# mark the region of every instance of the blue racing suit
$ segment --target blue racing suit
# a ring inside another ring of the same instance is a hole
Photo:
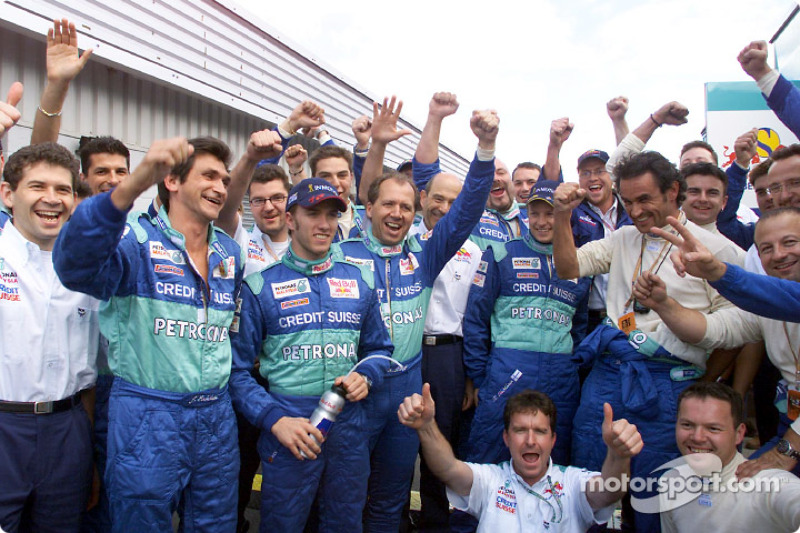
[[[106,192],[83,201],[60,233],[54,248],[54,267],[65,286],[101,299],[100,329],[109,342],[108,364],[115,377],[109,401],[108,458],[105,479],[114,531],[141,532],[172,530],[172,514],[181,507],[184,529],[194,531],[232,531],[236,526],[237,478],[239,463],[235,418],[227,386],[232,361],[228,329],[234,316],[235,298],[241,285],[244,262],[238,245],[218,228],[208,227],[208,281],[197,273],[185,248],[183,235],[173,229],[163,208],[155,218],[143,213],[131,215],[126,226],[126,213],[117,209]]]
[[[663,437],[674,434],[678,395],[705,372],[701,369],[674,356],[639,330],[634,330],[627,336],[607,320],[590,333],[575,351],[575,358],[582,364],[593,364],[593,368],[582,387],[580,406],[573,421],[572,442],[572,464],[581,468],[601,470],[607,451],[602,439],[603,401],[612,405],[615,419],[624,418],[637,427],[646,446],[631,462],[631,476],[644,478],[654,476],[650,473],[663,463],[681,456],[674,439]],[[636,531],[658,531],[659,516],[636,513]],[[631,490],[632,495],[645,498],[645,493]]]
[[[366,399],[370,435],[371,467],[366,524],[369,532],[398,532],[402,510],[407,500],[418,450],[418,437],[415,431],[399,423],[396,412],[405,397],[421,390],[421,345],[429,299],[435,279],[446,264],[457,252],[480,216],[489,193],[494,171],[494,160],[482,161],[476,158],[472,163],[462,190],[449,212],[440,219],[430,234],[407,237],[402,243],[392,246],[384,246],[375,239],[370,229],[366,240],[348,240],[339,244],[346,260],[360,263],[375,272],[377,290],[381,303],[383,321],[395,346],[393,357],[404,365],[404,369],[388,372],[383,385]]]
[[[719,280],[709,283],[712,287],[738,307],[754,314],[777,320],[793,322],[800,322],[800,283],[792,280],[782,279],[748,272],[738,266],[726,263],[727,267],[726,273]]]
[[[464,322],[464,359],[467,374],[479,390],[479,400],[471,430],[467,461],[478,463],[497,463],[511,458],[508,449],[503,442],[503,411],[508,398],[525,389],[534,389],[548,394],[557,406],[557,441],[552,453],[554,463],[569,464],[572,419],[579,402],[580,387],[577,364],[572,359],[573,342],[570,333],[575,308],[589,290],[590,278],[563,281],[557,277],[552,260],[552,245],[539,243],[529,234],[486,250],[470,291]]]
[[[347,374],[357,361],[374,354],[391,356],[392,344],[382,322],[372,271],[343,260],[335,246],[325,259],[313,262],[302,260],[289,249],[281,261],[247,277],[241,296],[241,310],[231,328],[234,357],[231,390],[237,410],[261,431],[258,448],[262,459],[262,482],[261,531],[302,532],[315,497],[319,493],[319,518],[321,531],[360,532],[369,468],[368,434],[363,402],[347,403],[327,437],[316,460],[298,460],[272,433],[273,425],[283,417],[310,417],[323,393],[331,388],[336,377]],[[380,389],[389,361],[374,358],[361,364],[357,371],[373,382],[370,396]],[[269,383],[269,392],[257,383],[251,372],[257,355],[260,360],[259,372]]]

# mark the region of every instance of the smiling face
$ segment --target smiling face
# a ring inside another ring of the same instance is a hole
[[[619,181],[620,194],[625,208],[637,229],[642,233],[648,233],[652,227],[664,227],[667,223],[666,216],[678,216],[678,209],[676,201],[680,185],[676,181],[664,194],[660,190],[656,179],[649,171],[641,175]]]
[[[291,249],[300,258],[312,261],[324,258],[327,254],[338,228],[338,222],[339,210],[336,201],[328,199],[308,208],[298,205],[291,209],[286,215],[287,225],[292,232]]]
[[[510,451],[515,472],[530,486],[540,480],[547,471],[551,452],[556,442],[556,435],[552,431],[550,425],[550,419],[540,411],[526,411],[514,413],[511,417],[508,429],[503,431],[503,440]]]
[[[605,213],[613,205],[613,189],[610,175],[606,168],[606,164],[601,160],[597,158],[588,158],[582,162],[578,168],[579,182],[580,187],[588,191],[587,198],[589,202],[599,208]]]
[[[124,179],[128,176],[129,172],[126,159],[123,155],[112,153],[96,153],[89,156],[89,167],[87,171],[81,174],[81,178],[88,184],[92,191],[93,195],[108,191],[114,188]]]
[[[165,178],[164,185],[170,193],[169,211],[171,218],[173,213],[187,214],[191,218],[203,223],[208,223],[216,220],[227,198],[227,188],[230,182],[230,178],[224,163],[211,154],[203,153],[196,155],[192,167],[186,176],[185,181],[181,182],[178,176],[170,175]]]
[[[350,170],[349,163],[344,158],[338,157],[332,157],[320,160],[316,164],[316,176],[326,180],[337,189],[340,197],[349,205],[349,198],[352,181],[352,174]]]
[[[393,179],[389,179],[380,184],[378,196],[374,203],[367,203],[366,212],[371,221],[373,234],[380,243],[387,246],[392,246],[401,243],[412,225],[415,213],[415,197],[414,190],[410,184]]]
[[[790,212],[785,212],[776,216],[759,221],[756,226],[755,241],[763,267],[768,275],[789,280],[800,281],[800,215]]]
[[[420,198],[424,223],[428,229],[432,229],[443,216],[448,213],[453,203],[462,189],[462,184],[455,175],[442,173],[436,176],[431,184],[428,191],[421,191]]]
[[[745,432],[745,424],[735,427],[731,406],[727,401],[711,397],[686,397],[680,403],[676,428],[676,442],[682,455],[687,455],[695,453],[713,453],[719,457],[723,465],[727,465],[733,458],[737,451],[736,446],[742,442]]]
[[[52,250],[56,238],[61,228],[71,214],[75,201],[75,196],[72,184],[72,175],[68,169],[42,162],[31,165],[23,170],[22,177],[14,191],[8,182],[2,182],[2,195],[4,203],[12,212],[14,226],[26,240],[38,245],[42,250]]]
[[[540,175],[540,171],[535,169],[520,167],[513,172],[512,182],[515,194],[516,201],[523,203],[527,201],[534,186]]]
[[[286,227],[286,203],[288,194],[282,181],[277,179],[264,183],[250,183],[250,204],[255,223],[259,230],[270,237],[274,241],[285,241]],[[278,201],[279,197],[283,197],[283,201]]]
[[[686,177],[687,185],[686,198],[681,206],[688,219],[698,225],[705,225],[716,221],[719,214],[725,206],[727,198],[724,192],[724,185],[717,177],[698,174],[693,174]]]
[[[790,157],[774,161],[770,167],[767,175],[758,178],[753,185],[759,209],[764,212],[780,207],[800,207],[800,155],[795,155]],[[774,191],[780,189],[778,193]]]
[[[528,205],[529,229],[534,239],[543,244],[548,244],[552,242],[553,238],[554,210],[553,206],[544,201],[537,200],[532,202]]]
[[[506,212],[513,206],[514,200],[512,189],[511,177],[507,167],[501,160],[495,158],[495,173],[491,191],[486,203],[486,207],[502,213]]]

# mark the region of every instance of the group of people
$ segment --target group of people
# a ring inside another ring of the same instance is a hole
[[[385,172],[386,146],[411,132],[397,128],[403,103],[392,96],[353,122],[354,150],[338,146],[324,130],[325,111],[312,101],[301,102],[277,128],[253,133],[238,162],[224,141],[211,137],[156,140],[133,172],[125,143],[106,136],[87,141],[76,156],[56,142],[68,86],[92,55],[78,53],[75,25],[60,19],[48,33],[47,80],[36,115],[31,143],[8,157],[3,172],[0,232],[0,461],[0,531],[171,531],[175,512],[184,531],[248,531],[244,515],[254,475],[261,467],[261,531],[399,531],[404,525],[415,461],[421,454],[422,525],[424,531],[586,531],[606,523],[627,486],[614,480],[653,478],[663,465],[685,454],[716,454],[723,479],[778,478],[781,490],[770,493],[706,492],[694,503],[659,513],[638,506],[653,490],[631,485],[624,526],[647,532],[729,528],[783,531],[800,527],[800,441],[800,144],[782,148],[750,170],[756,147],[755,131],[736,139],[736,161],[723,172],[711,147],[699,140],[684,146],[679,167],[643,146],[660,126],[685,123],[688,110],[675,101],[661,107],[630,133],[625,120],[628,100],[620,96],[607,104],[619,144],[613,153],[588,149],[577,161],[578,182],[565,181],[558,153],[574,127],[566,117],[552,122],[545,164],[521,163],[511,172],[495,155],[500,120],[494,110],[474,111],[468,123],[478,143],[466,177],[441,171],[438,152],[441,123],[459,109],[455,93],[435,93],[414,159]],[[758,341],[783,378],[777,385],[780,428],[749,461],[737,451],[744,437],[743,395],[716,380],[732,366],[746,388],[759,366]],[[738,58],[783,123],[800,134],[800,91],[767,65],[766,43],[754,42]],[[735,215],[749,174],[763,218],[755,225]],[[19,83],[0,106],[0,136],[18,120]],[[300,132],[316,136],[322,146],[310,154],[291,139]],[[131,211],[135,201],[155,185],[159,193],[144,213]],[[256,223],[246,230],[240,209],[246,198]],[[331,390],[345,398],[343,408],[320,399]],[[311,422],[316,407],[338,415]],[[88,198],[77,203],[79,183],[89,187]]]

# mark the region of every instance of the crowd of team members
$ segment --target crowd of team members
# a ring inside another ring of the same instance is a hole
[[[578,183],[565,182],[558,154],[574,126],[565,118],[552,121],[545,165],[521,162],[512,173],[494,154],[500,120],[494,111],[475,111],[468,122],[479,143],[466,177],[440,171],[438,148],[441,123],[459,109],[455,94],[436,93],[413,160],[384,173],[385,146],[410,132],[396,129],[403,103],[392,97],[353,122],[354,150],[337,147],[324,129],[324,109],[302,101],[277,128],[253,133],[237,164],[223,141],[209,137],[155,141],[132,173],[128,148],[108,136],[81,145],[80,161],[56,143],[67,89],[92,52],[78,53],[76,28],[63,19],[48,34],[48,81],[37,110],[31,144],[10,156],[3,171],[0,246],[0,347],[0,531],[170,531],[175,511],[186,531],[247,531],[244,512],[256,470],[262,468],[261,531],[397,531],[406,526],[404,510],[421,444],[422,531],[583,530],[605,523],[624,490],[591,485],[592,478],[646,477],[679,454],[714,453],[723,463],[723,477],[779,476],[783,491],[773,496],[710,494],[689,511],[626,513],[625,524],[639,531],[689,531],[697,524],[777,531],[800,527],[798,466],[800,393],[800,144],[782,148],[755,167],[756,131],[745,132],[735,142],[736,161],[722,172],[712,147],[698,140],[684,146],[679,169],[661,154],[642,150],[659,126],[685,123],[688,109],[671,101],[629,133],[622,96],[607,104],[619,145],[613,154],[590,149],[577,160]],[[744,394],[760,364],[760,341],[783,379],[777,384],[780,424],[775,434],[759,435],[764,445],[748,462],[736,451],[744,436],[741,394],[714,382],[735,363],[734,386]],[[800,133],[800,91],[768,66],[765,42],[748,44],[738,59],[778,116],[795,134]],[[321,395],[335,385],[345,389],[347,403],[331,429],[308,422]],[[736,217],[748,173],[763,217],[757,226]],[[0,108],[0,135],[16,123],[22,87],[16,83]],[[321,147],[310,154],[290,140],[301,130],[320,139]],[[156,184],[159,195],[145,212],[130,212],[135,200]],[[256,223],[248,232],[238,211],[246,196]],[[88,198],[76,206],[79,183],[89,187]],[[649,497],[631,488],[632,500]]]

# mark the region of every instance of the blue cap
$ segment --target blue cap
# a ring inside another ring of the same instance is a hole
[[[529,205],[535,201],[543,201],[554,207],[553,197],[555,190],[559,184],[558,182],[550,180],[540,180],[535,185],[527,201],[527,205]]]
[[[303,180],[291,189],[287,203],[287,211],[295,205],[299,205],[306,208],[314,206],[326,200],[335,200],[339,211],[345,212],[349,206],[342,200],[337,191],[332,185],[322,178],[312,177]]]
[[[578,167],[580,167],[582,163],[588,159],[594,158],[600,160],[604,163],[607,163],[609,159],[609,155],[605,151],[599,150],[590,150],[583,153],[578,159]]]

